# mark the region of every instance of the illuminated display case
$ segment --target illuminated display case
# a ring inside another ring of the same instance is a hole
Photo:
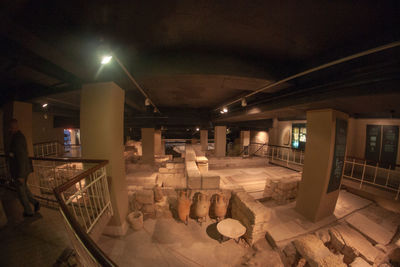
[[[292,140],[291,144],[292,148],[304,150],[305,148],[306,139],[307,133],[306,124],[292,124]]]

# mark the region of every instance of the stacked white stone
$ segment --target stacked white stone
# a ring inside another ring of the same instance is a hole
[[[248,243],[252,245],[260,239],[265,237],[268,225],[268,221],[270,217],[270,210],[249,195],[245,192],[238,192],[233,194],[231,214],[232,212],[232,218],[238,220],[245,226],[247,230],[244,236]]]

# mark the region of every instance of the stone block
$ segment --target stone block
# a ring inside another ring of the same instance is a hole
[[[348,266],[353,267],[370,267],[371,265],[363,259],[360,257],[356,257],[354,261]]]
[[[219,189],[220,183],[220,176],[210,175],[204,175],[203,173],[202,178],[202,189]]]
[[[331,237],[331,243],[334,248],[340,252],[345,255],[345,262],[350,263],[357,257],[360,255],[370,264],[373,264],[375,260],[379,257],[381,257],[383,253],[372,245],[372,244],[357,231],[344,224],[340,224],[329,229]]]
[[[198,163],[198,168],[201,173],[207,173],[208,171],[208,164]]]
[[[136,191],[136,201],[142,204],[154,204],[154,193],[152,189],[147,190],[143,189],[145,190],[140,190]]]
[[[373,241],[375,244],[379,243],[385,245],[389,244],[393,237],[395,233],[392,232],[375,222],[370,219],[362,214],[356,213],[346,219],[346,222],[356,229],[369,239]]]
[[[310,267],[346,267],[347,265],[343,263],[343,256],[336,255],[329,250],[322,242],[317,236],[309,234],[301,237],[297,239],[293,242],[297,250],[307,261]]]

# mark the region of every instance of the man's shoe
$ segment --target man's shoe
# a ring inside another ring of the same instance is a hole
[[[34,206],[34,211],[35,213],[39,211],[40,209],[40,204],[41,203],[37,202],[36,203]]]
[[[26,217],[32,217],[35,215],[33,214],[25,213],[24,211],[23,216]]]

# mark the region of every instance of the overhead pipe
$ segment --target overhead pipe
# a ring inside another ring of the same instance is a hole
[[[114,53],[113,56],[115,60],[120,66],[126,74],[128,77],[138,89],[143,95],[146,98],[144,99],[148,99],[149,103],[154,107],[154,111],[160,113],[161,113],[159,109],[158,109],[154,103],[143,89],[136,81],[126,68]]]
[[[263,86],[256,90],[244,96],[223,105],[215,109],[215,111],[222,109],[222,108],[233,104],[241,101],[246,98],[254,95],[281,84],[294,79],[329,67],[361,57],[375,53],[389,49],[400,46],[400,40],[395,42],[389,43],[384,45],[367,50],[342,58],[321,65],[307,70],[288,77],[278,81],[274,83]]]

